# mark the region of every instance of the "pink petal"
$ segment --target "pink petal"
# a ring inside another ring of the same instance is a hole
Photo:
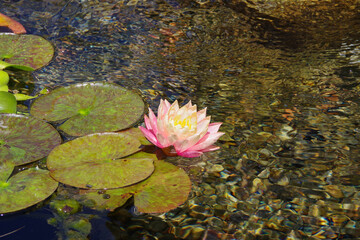
[[[203,149],[200,151],[188,151],[180,152],[176,153],[180,156],[181,156],[189,158],[198,157],[202,155],[204,151],[205,152],[214,151],[219,149],[220,147],[213,145],[212,145],[207,148]]]
[[[208,131],[208,132],[213,133],[219,132],[218,131],[219,129],[222,124],[222,122],[217,122],[209,124]]]
[[[141,126],[139,126],[139,128],[142,132],[143,134],[150,142],[159,147],[158,141],[157,140],[154,134],[149,130]]]
[[[149,120],[148,116],[144,115],[144,119],[145,125],[148,130],[152,130],[152,127],[150,119]]]
[[[184,152],[178,153],[179,156],[187,157],[188,158],[192,158],[201,156],[204,153],[197,151],[186,151]]]
[[[198,122],[202,121],[206,116],[206,112],[207,108],[205,108],[197,112],[197,116]]]
[[[189,148],[193,146],[200,140],[201,136],[197,134],[196,134],[194,135],[193,135],[184,140],[175,142],[174,144],[174,148],[175,148],[177,152],[183,152],[187,150]]]
[[[151,127],[155,135],[158,131],[157,126],[157,119],[155,115],[151,109],[149,109],[149,119]]]
[[[201,138],[197,144],[187,150],[192,151],[202,151],[202,149],[206,149],[207,148],[218,140],[218,138],[222,136],[225,133],[221,132],[216,132],[218,133],[207,133],[202,139]]]
[[[170,108],[170,103],[166,100],[162,100],[161,98],[160,103],[158,109],[158,119],[163,119],[168,112]],[[175,103],[174,101],[173,106]]]
[[[210,116],[209,116],[205,118],[202,121],[198,121],[197,126],[197,134],[198,134],[202,137],[208,132],[208,128],[210,121]]]
[[[159,147],[162,148],[167,147],[173,145],[173,144],[176,140],[176,136],[174,135],[167,135],[165,136],[160,133],[159,132],[156,136],[158,141]]]
[[[206,152],[213,151],[220,149],[220,147],[215,145],[212,145],[206,148],[201,150],[202,152]]]

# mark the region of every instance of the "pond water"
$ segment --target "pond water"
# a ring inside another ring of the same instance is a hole
[[[92,224],[90,239],[352,239],[360,237],[359,215],[360,201],[359,129],[360,53],[360,4],[357,0],[331,1],[316,1],[176,0],[16,0],[1,0],[0,11],[22,23],[29,33],[40,35],[52,42],[56,48],[56,55],[49,65],[20,80],[14,79],[12,87],[24,93],[33,93],[44,87],[51,87],[73,83],[100,80],[117,83],[127,88],[139,90],[150,108],[155,110],[161,98],[185,103],[190,100],[201,109],[206,107],[213,120],[224,122],[220,130],[227,133],[218,143],[220,150],[206,154],[198,161],[175,158],[169,160],[187,169],[193,180],[193,191],[185,204],[167,214],[149,215],[135,213],[131,205],[110,213],[93,211],[85,208],[74,217],[89,219]],[[19,213],[0,217],[0,235],[19,230],[1,238],[9,239],[66,239],[66,224],[55,227],[46,223],[54,215],[47,204]]]

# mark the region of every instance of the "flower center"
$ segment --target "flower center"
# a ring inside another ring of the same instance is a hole
[[[182,120],[177,117],[174,120],[174,126],[176,126],[180,125],[182,129],[183,128],[186,126],[189,130],[190,129],[192,128],[191,121],[190,117],[189,117],[182,119]]]

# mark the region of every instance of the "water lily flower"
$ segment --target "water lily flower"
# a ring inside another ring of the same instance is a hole
[[[185,157],[197,157],[203,154],[203,152],[213,151],[220,148],[217,146],[213,145],[224,133],[218,131],[222,123],[220,122],[210,123],[210,116],[206,116],[206,108],[198,111],[196,105],[192,105],[190,100],[187,104],[180,108],[176,100],[172,105],[166,100],[161,100],[158,110],[158,116],[156,116],[150,108],[149,110],[149,116],[144,115],[145,124],[146,128],[140,126],[139,128],[148,140],[158,147],[163,149],[168,155],[179,155]]]

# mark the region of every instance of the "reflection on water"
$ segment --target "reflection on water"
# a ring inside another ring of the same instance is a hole
[[[224,121],[222,131],[228,133],[219,144],[223,149],[205,156],[207,163],[201,176],[196,176],[196,167],[189,171],[195,175],[194,191],[185,205],[162,216],[132,216],[122,210],[110,214],[107,226],[115,237],[108,239],[127,239],[146,236],[150,239],[172,239],[176,236],[185,239],[297,239],[310,238],[317,239],[356,238],[360,236],[359,226],[360,186],[358,159],[359,132],[360,34],[359,5],[354,1],[278,1],[247,1],[243,0],[211,1],[141,0],[119,1],[60,1],[4,1],[0,4],[2,12],[19,20],[31,33],[46,36],[57,48],[56,56],[51,64],[35,73],[34,88],[85,81],[102,80],[116,82],[126,87],[139,89],[153,110],[161,98],[184,101],[191,100],[201,108],[207,107],[214,121]]]

